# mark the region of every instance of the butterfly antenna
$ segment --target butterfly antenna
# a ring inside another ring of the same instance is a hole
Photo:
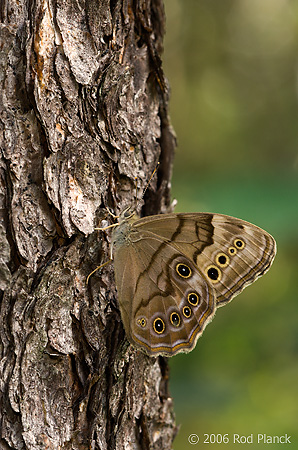
[[[137,177],[135,177],[135,185],[136,191],[135,200],[136,198],[135,205],[135,210],[136,210],[138,203],[138,188],[137,181]]]
[[[153,177],[158,169],[160,162],[158,162],[148,181],[144,189],[141,197],[139,201],[137,202],[136,206],[137,208],[137,206],[144,197],[145,194],[148,188]]]

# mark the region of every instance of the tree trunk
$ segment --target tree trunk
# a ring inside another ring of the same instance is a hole
[[[117,305],[112,264],[97,272],[87,286],[86,277],[96,266],[109,259],[109,233],[92,232],[107,216],[106,206],[116,213],[135,201],[135,176],[142,191],[159,159],[160,165],[157,178],[151,182],[144,201],[143,214],[163,212],[169,209],[169,184],[175,139],[169,125],[167,109],[167,88],[160,62],[164,25],[163,0],[63,0],[49,1],[1,0],[1,161],[0,286],[1,290],[0,363],[0,449],[109,449],[170,449],[176,431],[171,400],[167,392],[168,368],[165,358],[150,358],[128,344],[121,322]]]

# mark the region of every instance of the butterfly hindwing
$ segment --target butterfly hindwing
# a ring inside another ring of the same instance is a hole
[[[125,329],[130,340],[152,355],[162,354],[170,357],[180,351],[186,352],[191,350],[208,322],[212,319],[215,311],[215,296],[213,288],[199,271],[194,263],[176,251],[170,246],[152,237],[139,239],[140,235],[138,232],[138,239],[124,250],[122,247],[116,251],[117,262],[122,261],[121,266],[115,265],[115,274],[121,312]]]

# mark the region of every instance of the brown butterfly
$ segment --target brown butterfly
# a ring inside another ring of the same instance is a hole
[[[113,225],[112,243],[115,277],[121,316],[128,339],[135,346],[151,356],[163,355],[172,356],[180,352],[188,352],[192,350],[207,324],[211,321],[217,308],[224,305],[269,269],[276,254],[276,243],[272,236],[260,228],[245,221],[224,215],[203,213],[169,214],[139,218],[131,209],[127,209],[119,216],[119,223]]]

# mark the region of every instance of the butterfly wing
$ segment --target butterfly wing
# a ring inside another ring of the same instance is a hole
[[[186,352],[191,350],[207,324],[213,317],[215,310],[215,294],[212,286],[191,260],[158,236],[133,227],[131,233],[124,235],[129,239],[119,245],[115,241],[114,264],[115,276],[121,315],[126,333],[130,341],[147,352],[151,356],[159,355],[172,356],[179,352]]]
[[[276,244],[274,239],[270,234],[258,227],[241,219],[219,214],[195,213],[191,214],[174,214],[163,216],[152,216],[141,220],[136,226],[141,229],[145,227],[147,233],[157,234],[165,239],[170,240],[177,250],[192,260],[215,289],[217,300],[217,306],[221,306],[227,303],[247,286],[252,283],[269,269],[274,259],[276,252]],[[175,229],[170,231],[169,222],[175,224]],[[150,221],[151,217],[155,219]]]
[[[114,253],[115,275],[121,314],[126,332],[131,342],[142,348],[151,355],[161,354],[171,356],[177,353],[190,351],[195,345],[198,338],[213,317],[217,306],[224,305],[269,269],[274,257],[276,249],[274,239],[266,232],[248,222],[222,215],[198,213],[199,214],[172,214],[146,217],[130,223],[127,221],[118,227],[114,241],[115,255]]]
[[[220,214],[211,214],[199,213],[197,214],[170,214],[163,222],[163,216],[150,216],[155,220],[150,220],[146,223],[138,223],[139,228],[145,227],[148,233],[157,234],[166,239],[170,239],[175,247],[186,256],[191,259],[214,287],[216,294],[218,306],[226,304],[247,286],[252,283],[269,269],[274,259],[276,252],[276,243],[271,235],[257,226],[243,220]],[[170,237],[168,228],[165,222],[176,222],[175,230]],[[140,221],[146,221],[146,217]]]

